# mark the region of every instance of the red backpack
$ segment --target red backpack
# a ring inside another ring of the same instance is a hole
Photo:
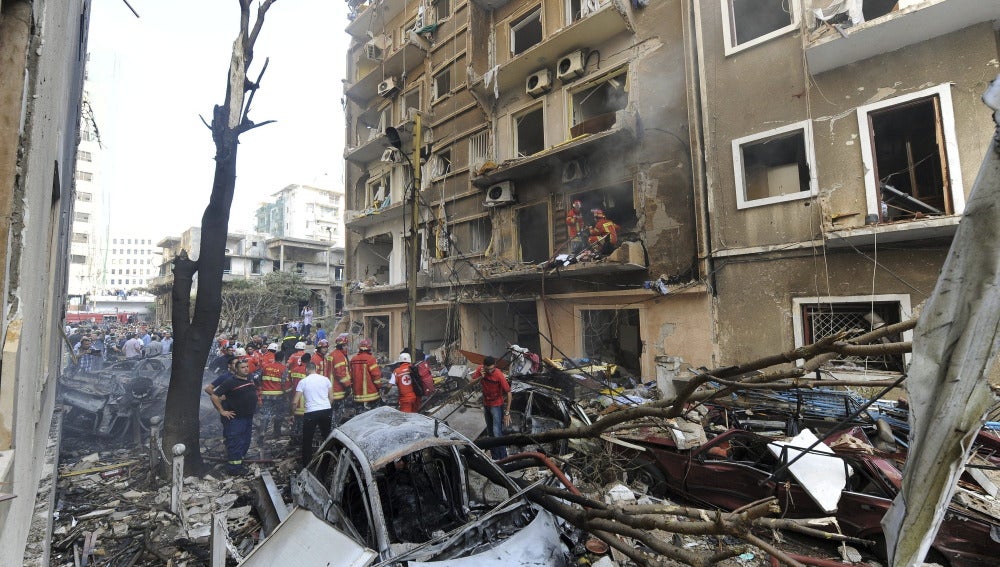
[[[433,375],[426,361],[421,361],[415,365],[419,379],[424,391],[421,395],[421,397],[427,397],[433,395],[435,392],[435,385]]]

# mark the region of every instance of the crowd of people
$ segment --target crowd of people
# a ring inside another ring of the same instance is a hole
[[[156,330],[143,323],[121,324],[117,322],[91,325],[66,326],[64,330],[67,342],[71,349],[72,354],[67,370],[71,372],[100,372],[106,365],[122,360],[170,354],[173,348],[173,336],[169,330]]]

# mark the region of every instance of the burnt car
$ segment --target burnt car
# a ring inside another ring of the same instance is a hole
[[[689,451],[678,451],[673,439],[654,435],[623,437],[624,443],[613,445],[616,451],[630,458],[638,479],[649,485],[653,494],[664,495],[669,493],[701,505],[731,511],[763,498],[776,497],[786,518],[806,518],[835,516],[844,534],[874,541],[871,551],[882,558],[885,554],[885,541],[880,523],[901,485],[902,475],[893,461],[855,448],[836,449],[829,453],[814,453],[821,462],[815,469],[838,473],[843,480],[842,490],[834,496],[832,509],[820,504],[804,479],[778,470],[795,455],[777,444],[773,439],[742,430],[730,430]],[[953,504],[949,509],[926,560],[953,567],[986,567],[996,565],[996,558],[1000,556],[1000,544],[994,534],[1000,533],[1000,526],[996,519],[980,512]],[[848,432],[855,438],[866,439],[858,427]],[[842,434],[836,434],[830,439],[838,439]]]
[[[94,373],[79,372],[63,374],[59,379],[58,402],[66,408],[63,420],[64,430],[70,434],[107,439],[123,439],[128,433],[141,434],[149,429],[151,417],[163,416],[173,360],[170,355],[152,357],[122,360]],[[202,415],[215,410],[204,396],[202,402]],[[212,376],[207,372],[205,378],[210,381]]]
[[[333,431],[314,458],[292,483],[293,500],[357,543],[376,552],[381,561],[416,566],[438,564],[481,567],[507,565],[569,565],[572,559],[563,537],[571,533],[554,516],[525,499],[519,485],[470,440],[443,423],[424,415],[403,413],[388,407],[379,407],[358,416]]]

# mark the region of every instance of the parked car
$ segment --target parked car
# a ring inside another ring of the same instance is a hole
[[[787,473],[772,476],[782,463],[783,453],[776,455],[767,446],[775,447],[774,440],[748,431],[734,429],[717,436],[707,443],[689,451],[678,451],[672,439],[650,435],[622,437],[630,445],[614,444],[615,450],[631,459],[636,477],[651,487],[651,492],[662,496],[669,493],[699,504],[730,511],[765,497],[776,497],[786,517],[805,518],[830,516],[812,498],[798,479]],[[884,558],[885,544],[881,521],[901,485],[902,475],[892,460],[853,449],[835,449],[835,454],[827,454],[831,466],[847,471],[846,484],[837,503],[835,514],[843,534],[876,541],[872,551]],[[1000,554],[1000,542],[991,535],[1000,533],[1000,521],[985,514],[952,504],[948,511],[927,559],[953,567],[994,567]],[[865,438],[859,427],[849,431],[855,437]]]
[[[439,421],[424,415],[403,413],[388,407],[381,407],[359,415],[333,431],[311,462],[292,482],[293,500],[362,546],[376,551],[382,561],[409,565],[440,564],[481,567],[507,565],[569,565],[572,556],[562,536],[571,533],[549,513],[526,500],[517,484],[467,438]]]

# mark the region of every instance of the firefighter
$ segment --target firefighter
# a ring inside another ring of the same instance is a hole
[[[287,414],[288,404],[284,391],[288,389],[286,376],[287,370],[284,364],[276,359],[275,355],[281,347],[276,343],[270,343],[263,358],[260,392],[262,403],[262,422],[260,430],[261,436],[267,430],[268,422],[272,423],[274,437],[280,436],[281,424]]]
[[[324,356],[324,375],[331,379],[333,386],[332,417],[333,426],[337,427],[344,412],[348,396],[351,392],[351,379],[348,370],[349,359],[346,351],[349,340],[349,334],[343,333],[336,337],[333,351]],[[330,344],[322,338],[317,345]]]
[[[603,243],[599,249],[599,253],[606,255],[611,253],[618,244],[618,231],[621,227],[606,217],[603,209],[592,209],[592,213],[594,217],[594,225],[590,230],[590,236],[588,240],[589,244],[594,244],[603,239]]]
[[[408,353],[404,352],[399,355],[398,365],[395,369],[390,380],[390,384],[397,387],[399,394],[398,402],[400,411],[406,413],[416,413],[420,405],[420,399],[414,390],[413,383],[414,377],[411,371],[411,358]]]
[[[581,210],[582,204],[580,200],[574,200],[571,207],[567,213],[566,218],[567,232],[570,240],[569,247],[569,252],[572,254],[578,253],[582,248],[583,244],[581,239],[584,233],[585,224],[583,214]]]
[[[299,382],[306,376],[305,364],[311,361],[311,356],[305,353],[306,345],[304,341],[298,341],[294,346],[294,352],[289,356],[287,361],[288,377],[286,392],[291,398],[291,393],[295,392]],[[305,411],[304,402],[300,401],[290,409],[294,418],[293,436],[301,435],[303,418]]]
[[[361,410],[365,411],[374,407],[379,399],[379,387],[382,381],[380,367],[371,352],[371,341],[363,338],[359,343],[359,351],[350,359],[349,366],[353,391],[353,401],[362,406]]]

